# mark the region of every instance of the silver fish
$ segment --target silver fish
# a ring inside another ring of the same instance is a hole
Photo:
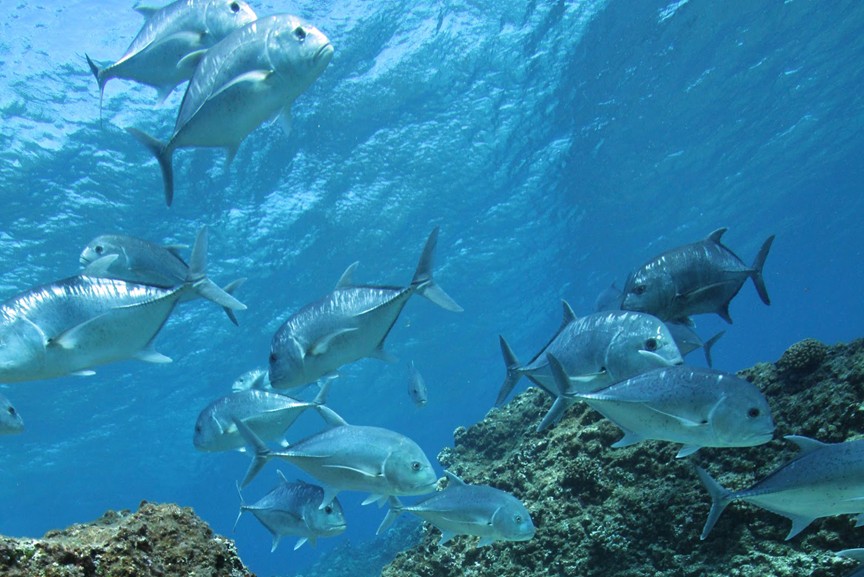
[[[4,395],[0,394],[0,435],[17,434],[22,432],[24,428],[24,422],[20,415],[8,399]]]
[[[261,369],[253,369],[239,376],[232,385],[232,391],[236,392],[254,389],[256,390],[273,391],[269,381],[269,374],[267,370]]]
[[[654,368],[681,364],[683,360],[667,327],[658,319],[650,315],[629,311],[604,311],[577,318],[568,304],[563,302],[564,316],[561,327],[549,342],[525,366],[521,364],[504,338],[499,337],[507,372],[495,404],[501,405],[520,378],[525,375],[536,385],[557,399],[538,427],[541,431],[558,420],[575,401],[575,394],[593,391]],[[566,389],[561,389],[556,382],[547,358],[551,352],[564,366],[570,381]]]
[[[864,577],[864,549],[860,548],[856,548],[854,549],[848,549],[839,551],[835,553],[836,555],[859,562],[860,564],[854,571],[845,577]]]
[[[720,331],[708,340],[703,342],[689,322],[666,321],[666,325],[673,337],[680,352],[683,357],[696,350],[702,348],[705,356],[706,362],[709,367],[713,365],[711,353],[713,345],[725,334],[725,331]]]
[[[738,491],[730,491],[721,486],[703,469],[696,467],[697,473],[711,496],[712,506],[700,538],[705,539],[726,507],[733,501],[742,500],[788,518],[793,522],[785,540],[793,538],[817,518],[843,514],[857,514],[856,527],[864,526],[864,439],[831,444],[800,436],[789,435],[784,438],[796,444],[801,452],[795,459],[782,466],[749,488]]]
[[[231,294],[245,282],[245,278],[236,280],[222,289],[206,276],[206,255],[208,240],[207,227],[201,227],[192,250],[191,266],[179,256],[179,246],[161,246],[139,238],[126,235],[100,235],[89,242],[80,255],[79,261],[85,267],[84,272],[87,276],[116,279],[166,288],[173,288],[186,283],[192,283],[195,292],[188,293],[191,298],[202,297],[221,305],[232,322],[238,324],[234,311],[247,308]]]
[[[763,279],[763,266],[774,239],[774,235],[768,237],[763,244],[752,265],[748,266],[726,246],[721,243],[721,238],[727,229],[721,228],[711,233],[706,239],[669,250],[648,261],[630,274],[623,290],[622,309],[646,312],[654,315],[663,320],[681,320],[695,314],[715,312],[728,322],[732,322],[728,308],[731,301],[749,277],[752,281],[761,299],[765,304],[771,304]]]
[[[247,442],[254,450],[254,458],[241,485],[246,487],[269,459],[276,457],[284,459],[301,468],[324,485],[324,495],[320,508],[325,507],[344,489],[371,493],[363,504],[384,500],[389,496],[425,494],[434,490],[436,479],[432,466],[420,447],[408,437],[387,429],[377,427],[349,425],[334,413],[328,418],[333,427],[298,442],[281,452],[270,451],[245,422],[235,419],[235,423]],[[322,407],[322,415],[326,413],[326,407]]]
[[[443,533],[439,545],[445,544],[457,535],[471,535],[480,537],[478,548],[499,541],[527,541],[534,537],[535,529],[529,513],[522,502],[511,494],[487,485],[468,485],[454,474],[444,471],[449,481],[447,488],[430,496],[411,506],[404,506],[394,497],[389,498],[390,510],[376,533],[381,534],[401,512],[411,512],[437,527]]]
[[[611,446],[616,448],[628,446],[648,439],[684,443],[676,457],[686,457],[702,447],[748,447],[766,443],[773,437],[774,425],[767,401],[755,385],[736,376],[705,368],[676,366],[651,370],[592,393],[574,394],[575,398],[585,402],[623,430],[625,436]],[[550,353],[550,362],[557,381],[566,383],[567,376],[560,362]]]
[[[242,140],[262,123],[281,114],[287,123],[293,101],[312,84],[330,62],[334,50],[326,36],[313,26],[292,15],[277,15],[262,18],[235,31],[209,50],[202,58],[187,88],[171,137],[164,143],[134,128],[126,129],[152,152],[157,159],[162,171],[166,202],[170,206],[173,199],[173,178],[172,155],[177,148],[200,147],[226,148],[230,164]]]
[[[250,511],[273,536],[271,552],[275,551],[281,538],[285,536],[295,536],[299,538],[293,549],[296,550],[308,541],[315,547],[318,537],[332,537],[344,532],[347,525],[340,502],[336,499],[323,508],[318,508],[323,499],[324,491],[321,487],[301,481],[289,482],[279,470],[281,483],[253,505],[247,505],[240,494],[241,503],[235,526],[244,512]]]
[[[231,393],[212,402],[200,413],[196,422],[193,438],[195,448],[202,451],[224,451],[242,448],[246,443],[234,423],[235,418],[243,421],[259,438],[269,441],[281,439],[287,429],[291,427],[300,415],[308,409],[318,411],[327,396],[325,386],[316,399],[311,402],[300,401],[278,393],[252,389]]]
[[[409,395],[414,403],[419,406],[425,406],[428,401],[428,394],[426,384],[424,379],[417,369],[413,361],[409,363],[409,382],[408,389]]]
[[[457,312],[462,310],[434,281],[432,275],[432,261],[439,231],[437,226],[428,237],[410,285],[404,288],[381,286],[355,285],[352,278],[357,262],[348,267],[333,291],[320,300],[306,305],[286,320],[274,335],[271,343],[269,377],[274,388],[289,388],[301,386],[325,377],[333,377],[339,367],[365,357],[374,357],[389,361],[394,361],[383,349],[385,339],[409,298],[417,292],[444,309]]]
[[[246,2],[239,0],[177,0],[160,9],[138,7],[134,8],[145,17],[146,21],[122,57],[112,64],[100,67],[86,55],[87,62],[98,83],[100,91],[100,109],[106,83],[113,78],[121,78],[135,81],[156,88],[163,101],[177,85],[190,79],[206,50],[235,30],[255,20],[256,15]]]

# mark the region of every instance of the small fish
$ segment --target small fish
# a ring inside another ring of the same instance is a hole
[[[160,100],[164,100],[177,85],[190,79],[207,49],[235,30],[255,20],[256,15],[246,2],[239,0],[177,0],[160,9],[136,7],[137,11],[145,17],[146,21],[122,57],[112,64],[100,67],[86,55],[87,62],[98,83],[100,91],[100,112],[106,83],[113,78],[123,78],[154,87],[159,92]]]
[[[425,406],[428,401],[427,387],[422,376],[416,368],[413,361],[409,363],[409,384],[408,389],[409,395],[414,403],[419,406]]]
[[[449,481],[447,488],[430,496],[411,506],[403,506],[396,497],[389,498],[390,510],[376,533],[381,534],[402,512],[410,512],[429,522],[443,533],[439,545],[447,544],[455,535],[471,535],[480,537],[477,547],[482,547],[498,541],[527,541],[534,537],[535,529],[529,513],[522,502],[507,492],[485,485],[468,485],[454,474],[444,471]]]
[[[167,142],[162,142],[135,128],[126,129],[156,157],[162,171],[166,202],[171,205],[174,191],[172,157],[175,149],[193,147],[214,147],[227,149],[227,164],[231,162],[242,140],[262,123],[281,115],[285,124],[289,123],[291,104],[324,70],[331,60],[334,50],[327,37],[316,28],[294,16],[276,15],[259,19],[233,32],[204,54],[190,81],[180,108],[173,133]]]
[[[673,337],[682,357],[686,357],[689,353],[701,348],[703,349],[707,365],[711,367],[713,363],[711,353],[712,347],[725,333],[725,331],[720,331],[708,340],[703,342],[690,323],[675,321],[666,321],[666,325]]]
[[[705,368],[676,366],[654,369],[592,393],[574,394],[575,398],[585,402],[623,430],[625,436],[611,446],[616,448],[628,446],[648,439],[684,443],[676,457],[686,457],[702,447],[748,447],[766,443],[773,437],[774,425],[767,401],[755,385],[736,376]],[[550,353],[549,360],[557,381],[567,387],[567,376],[560,362]]]
[[[246,278],[236,280],[222,289],[209,279],[204,271],[204,263],[193,262],[191,268],[179,255],[180,246],[160,246],[140,238],[124,235],[100,235],[89,242],[80,255],[79,261],[85,267],[84,274],[92,277],[109,278],[166,288],[173,288],[189,282],[195,289],[190,298],[202,297],[221,305],[232,322],[238,324],[234,311],[247,308],[231,294],[245,282]],[[199,230],[192,252],[192,259],[201,259],[205,257],[208,243],[207,227],[203,227]]]
[[[232,391],[236,392],[255,389],[256,390],[273,391],[270,384],[268,371],[263,369],[253,369],[239,376],[232,385]]]
[[[856,548],[854,549],[848,549],[839,551],[835,553],[838,556],[857,561],[861,564],[851,573],[845,577],[864,577],[864,549],[860,548]]]
[[[613,310],[620,310],[623,297],[622,292],[613,281],[611,285],[599,293],[595,300],[594,312],[599,312]]]
[[[4,395],[0,394],[0,435],[17,434],[21,433],[24,428],[23,420],[9,400]]]
[[[721,486],[703,469],[696,467],[697,473],[711,496],[712,506],[701,536],[702,541],[706,538],[727,505],[734,501],[742,500],[786,517],[793,523],[785,540],[793,538],[817,518],[843,514],[857,514],[856,528],[864,524],[864,439],[831,444],[800,436],[789,435],[784,437],[798,446],[801,452],[796,458],[782,466],[749,488],[738,491],[730,491]]]
[[[358,263],[352,264],[343,274],[333,291],[318,301],[308,304],[289,317],[277,331],[272,339],[269,360],[269,375],[273,387],[280,389],[298,387],[320,379],[335,377],[339,367],[366,357],[374,357],[390,362],[395,360],[383,350],[384,341],[410,297],[418,293],[444,309],[456,312],[463,311],[434,281],[432,275],[432,262],[439,231],[437,226],[428,237],[410,285],[404,288],[385,286],[354,285],[352,275]]]
[[[332,537],[344,532],[347,525],[340,502],[335,498],[323,508],[318,508],[323,499],[324,491],[321,487],[301,481],[289,482],[279,470],[281,483],[253,505],[246,505],[238,487],[241,503],[235,526],[245,511],[250,511],[273,536],[271,552],[275,551],[281,538],[285,536],[295,536],[300,537],[293,549],[296,550],[308,541],[315,547],[318,537]]]
[[[500,336],[501,347],[507,370],[496,404],[502,404],[521,376],[525,376],[556,399],[551,409],[538,426],[538,430],[543,430],[560,419],[564,413],[575,401],[574,394],[596,390],[654,368],[681,364],[683,360],[666,326],[658,319],[650,315],[629,311],[604,311],[577,318],[568,304],[563,302],[564,317],[559,332],[525,365],[521,365],[506,341]],[[554,354],[564,366],[570,381],[566,389],[560,389],[555,381],[547,357],[549,353]]]
[[[324,402],[327,390],[325,385],[316,399],[311,402],[300,401],[278,393],[252,389],[231,393],[212,402],[200,413],[196,422],[193,439],[194,446],[201,451],[225,451],[245,447],[244,439],[233,422],[235,418],[243,421],[259,438],[269,441],[282,438],[286,430],[291,427],[300,415],[308,409],[319,411],[320,407]]]
[[[771,235],[765,240],[752,265],[748,266],[720,241],[727,228],[719,228],[703,240],[671,249],[650,260],[630,274],[623,290],[622,309],[646,312],[652,314],[665,321],[680,320],[695,314],[715,312],[728,322],[732,322],[728,308],[730,303],[748,278],[752,280],[762,301],[767,305],[770,301],[763,279],[763,268],[765,260],[775,237]]]
[[[344,489],[371,493],[363,503],[384,502],[388,496],[415,495],[433,492],[437,480],[431,464],[419,446],[406,436],[384,428],[350,425],[323,406],[322,414],[331,424],[330,428],[291,445],[287,450],[279,452],[270,451],[245,422],[235,419],[235,424],[254,451],[254,458],[240,487],[245,487],[271,458],[278,457],[298,466],[324,485],[324,496],[319,508],[325,507]]]

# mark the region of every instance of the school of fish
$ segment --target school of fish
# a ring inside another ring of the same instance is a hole
[[[478,546],[530,540],[536,532],[529,511],[516,496],[491,486],[470,484],[446,470],[447,488],[437,491],[439,475],[421,447],[403,434],[372,425],[349,424],[326,405],[329,388],[342,367],[364,358],[395,361],[385,347],[386,338],[413,294],[419,294],[449,313],[463,310],[434,280],[433,271],[439,231],[436,226],[427,237],[409,284],[401,286],[359,284],[354,281],[357,262],[348,267],[331,291],[284,317],[257,369],[239,377],[233,388],[201,410],[191,439],[195,448],[208,453],[247,449],[252,459],[239,492],[274,458],[288,462],[321,483],[289,482],[281,472],[278,486],[250,505],[240,496],[239,520],[247,510],[271,533],[273,551],[283,536],[298,536],[297,546],[342,533],[348,525],[337,496],[345,490],[367,494],[364,502],[390,505],[378,532],[384,531],[403,512],[418,516],[439,529],[442,545],[460,535],[479,537]],[[621,429],[623,435],[613,448],[651,440],[682,444],[677,456],[682,459],[704,447],[749,447],[769,442],[775,433],[770,408],[758,387],[727,372],[685,365],[683,356],[702,347],[711,366],[711,349],[723,332],[703,341],[694,329],[693,315],[715,313],[731,324],[729,305],[749,278],[763,303],[770,304],[762,273],[774,236],[768,236],[749,267],[722,242],[724,227],[698,241],[669,249],[631,271],[621,291],[613,285],[597,298],[596,310],[579,317],[565,301],[560,329],[523,365],[504,337],[499,337],[506,373],[495,404],[502,405],[523,376],[549,396],[552,407],[537,426],[539,432],[554,426],[574,403],[585,403]],[[184,82],[188,82],[173,128],[164,142],[131,126],[126,129],[154,155],[161,170],[166,204],[172,205],[175,187],[172,159],[177,148],[223,147],[230,162],[244,138],[264,122],[279,117],[287,126],[292,103],[326,70],[335,49],[322,31],[290,14],[258,17],[249,5],[239,0],[181,0],[159,9],[137,8],[147,20],[125,53],[110,65],[85,58],[98,83],[100,112],[105,84],[115,77],[154,87],[162,98]],[[216,303],[236,325],[236,313],[247,307],[234,295],[246,279],[237,279],[221,287],[206,275],[207,228],[200,229],[186,261],[181,254],[187,248],[119,234],[100,234],[82,249],[81,274],[24,290],[0,303],[0,384],[91,374],[102,364],[134,359],[160,364],[172,360],[155,350],[154,342],[178,304],[199,297]],[[706,539],[726,506],[742,500],[791,519],[790,539],[819,517],[855,513],[864,525],[864,440],[827,444],[801,436],[786,436],[801,449],[798,457],[747,489],[728,491],[701,468],[695,469],[713,502],[701,539]],[[21,434],[25,424],[7,397],[0,395],[0,435]],[[295,420],[309,410],[321,417],[322,430],[306,438],[286,441]],[[429,402],[426,382],[411,361],[407,392],[418,407]],[[311,385],[320,387],[317,396],[309,402],[288,395]],[[412,505],[404,505],[399,497],[423,496]],[[859,549],[839,553],[863,561]]]

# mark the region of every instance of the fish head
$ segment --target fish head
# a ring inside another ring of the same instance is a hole
[[[316,500],[307,504],[304,508],[303,515],[304,524],[317,536],[335,536],[344,532],[347,526],[343,510],[338,498],[335,498],[327,505],[320,507],[320,500]]]
[[[31,380],[26,375],[38,374],[47,362],[46,356],[48,340],[45,334],[39,326],[25,317],[18,317],[0,326],[0,381],[11,382],[19,380]]]
[[[610,313],[610,317],[614,316],[620,324],[618,332],[611,340],[607,351],[605,366],[614,380],[622,380],[658,367],[665,367],[682,364],[683,359],[672,335],[666,325],[654,316],[644,313],[627,311],[619,313]]]
[[[662,318],[664,313],[670,306],[675,296],[675,286],[674,281],[667,268],[663,266],[663,262],[658,260],[647,264],[631,273],[628,278],[622,291],[621,309],[626,310],[644,312],[656,315]]]
[[[0,394],[0,434],[16,434],[22,432],[24,428],[23,420],[9,400]]]
[[[223,440],[227,433],[225,425],[217,418],[210,406],[200,413],[195,425],[193,437],[193,445],[200,451],[218,451],[234,447],[223,447]],[[236,431],[236,426],[231,425],[235,432],[235,436],[240,435]]]
[[[507,502],[498,507],[491,518],[490,523],[494,530],[494,534],[500,539],[508,541],[526,541],[532,539],[536,531],[530,514],[522,503],[514,497],[507,495]]]
[[[90,241],[82,251],[79,257],[79,261],[82,266],[87,267],[100,260],[112,255],[116,255],[125,259],[125,252],[123,249],[123,243],[121,238],[115,235],[100,235]],[[119,262],[115,261],[118,265],[122,265],[123,261]]]
[[[234,31],[256,20],[257,16],[253,9],[243,0],[210,0],[205,7],[204,20],[207,32],[212,38],[222,38]]]
[[[314,26],[292,15],[277,16],[279,21],[270,34],[267,41],[267,55],[275,73],[286,82],[291,84],[293,93],[298,94],[307,88],[324,70],[332,58],[334,49],[328,38]]]
[[[760,391],[750,383],[732,375],[721,375],[720,379],[733,379],[740,382],[740,386],[724,387],[727,391],[723,394],[709,413],[710,425],[717,439],[725,446],[733,446],[737,447],[762,445],[772,439],[775,427],[767,401]]]
[[[306,377],[305,364],[306,353],[305,348],[291,331],[283,327],[274,335],[271,345],[268,374],[271,386],[278,389],[291,388],[301,386],[313,380]]]
[[[419,446],[409,439],[403,438],[396,443],[382,465],[382,473],[395,495],[416,495],[434,492],[437,481],[437,477],[430,462]]]

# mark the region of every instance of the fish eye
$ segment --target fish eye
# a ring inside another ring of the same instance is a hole
[[[658,344],[657,339],[653,338],[650,338],[645,341],[645,349],[650,352],[657,350],[658,346]]]
[[[420,471],[422,467],[421,463],[417,461],[415,461],[411,463],[411,469],[416,472],[416,471]]]
[[[761,412],[758,408],[754,407],[753,407],[748,410],[747,414],[749,418],[755,418],[760,416]]]
[[[521,515],[517,514],[514,516],[514,520],[516,524],[520,524],[523,522],[523,518]]]
[[[13,406],[12,408],[11,405],[8,409],[8,413],[13,416],[17,415],[16,414],[16,411]]]
[[[303,30],[303,28],[299,26],[295,28],[293,32],[298,41],[303,42],[308,34]]]
[[[232,2],[229,6],[232,12],[236,13],[240,11],[240,6],[238,2]]]
[[[94,249],[96,253],[101,255],[104,251],[104,247],[100,245],[96,245]]]
[[[646,285],[642,284],[638,285],[636,285],[633,290],[634,294],[639,295],[641,295],[645,293],[647,289]]]
[[[269,358],[269,362],[271,363],[275,363],[277,359],[277,355],[274,353],[270,353]]]
[[[195,431],[196,433],[200,433],[201,431],[202,430],[200,425],[196,425],[195,427]]]
[[[333,513],[333,509],[332,506],[326,506],[324,509],[325,514],[327,514],[328,515]]]

